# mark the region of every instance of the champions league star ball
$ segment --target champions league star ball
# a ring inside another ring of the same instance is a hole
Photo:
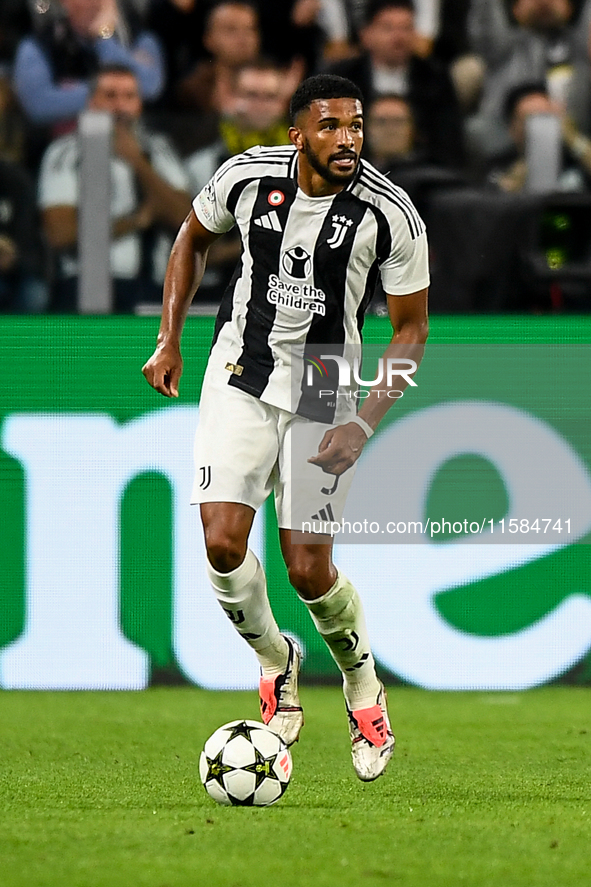
[[[199,763],[200,778],[207,792],[218,804],[238,806],[268,806],[275,803],[284,793],[288,786],[292,770],[292,759],[289,751],[280,737],[262,723],[250,720],[237,720],[224,725],[214,732],[206,742]]]

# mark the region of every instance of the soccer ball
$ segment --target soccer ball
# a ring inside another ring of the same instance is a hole
[[[201,780],[208,794],[219,804],[239,806],[268,806],[276,802],[284,793],[288,786],[292,770],[292,761],[290,753],[282,739],[262,723],[250,720],[237,720],[224,725],[214,732],[206,742],[200,758],[199,767]]]

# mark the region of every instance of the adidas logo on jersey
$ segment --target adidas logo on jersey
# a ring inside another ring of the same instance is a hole
[[[267,229],[282,232],[283,229],[276,211],[274,210],[269,213],[262,216],[254,220],[255,225]]]

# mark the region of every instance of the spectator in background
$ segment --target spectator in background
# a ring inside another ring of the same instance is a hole
[[[446,168],[429,163],[426,153],[416,146],[416,128],[412,109],[407,99],[395,94],[378,96],[367,108],[365,124],[365,150],[368,160],[382,172],[390,177],[393,182],[408,191],[414,202],[421,201],[425,189],[440,185],[461,184],[465,181],[456,173]]]
[[[113,157],[111,163],[111,194],[112,242],[110,258],[114,287],[116,311],[130,312],[138,302],[158,300],[172,239],[191,209],[187,177],[180,161],[164,137],[147,131],[142,124],[142,100],[135,72],[122,66],[110,66],[101,70],[90,86],[89,109],[111,112],[114,119]],[[75,310],[77,287],[77,262],[76,257],[79,184],[78,180],[80,149],[77,134],[71,133],[58,139],[50,145],[44,157],[40,173],[39,201],[43,216],[43,224],[48,242],[59,253],[59,271],[54,306],[59,310]]]
[[[492,159],[487,179],[490,184],[507,193],[517,193],[523,191],[526,185],[528,172],[526,158],[526,122],[530,116],[542,114],[554,114],[562,120],[563,153],[562,166],[558,181],[558,190],[566,192],[578,192],[588,190],[591,183],[591,140],[581,134],[571,120],[565,117],[559,104],[550,98],[544,82],[518,86],[508,95],[505,112],[512,141],[511,146],[503,153]]]
[[[48,303],[48,289],[45,277],[44,253],[39,234],[40,228],[33,184],[26,172],[17,164],[0,160],[0,312],[33,313],[44,312]]]
[[[450,72],[462,109],[472,111],[479,97],[484,73],[484,63],[482,59],[471,52],[467,30],[467,21],[471,0],[414,0],[415,20],[415,39],[414,50],[417,55],[424,58],[432,56],[449,68]],[[368,6],[368,0],[346,0],[351,17],[358,31],[362,29],[364,17]]]
[[[25,131],[23,119],[13,94],[9,77],[0,74],[0,158],[6,161],[17,163],[22,163],[26,161]]]
[[[237,69],[246,63],[257,58],[261,47],[261,37],[257,9],[245,0],[223,0],[212,7],[206,17],[203,44],[210,57],[198,63],[188,76],[179,83],[175,93],[183,108],[205,112],[225,113],[232,108],[234,97],[233,88]]]
[[[316,72],[325,58],[334,60],[351,55],[350,39],[350,28],[344,0],[264,0],[259,0],[259,6],[263,48],[265,55],[284,65],[289,62],[300,65],[299,78]]]
[[[258,58],[262,44],[262,39],[257,8],[246,0],[222,0],[213,5],[206,18],[203,44],[210,57],[198,63],[192,72],[179,85],[175,95],[184,108],[219,114],[233,113],[235,74],[241,66]],[[291,59],[284,71],[282,83],[286,101],[296,89],[303,72],[302,65],[296,60]],[[283,34],[279,33],[275,37],[279,52],[283,54]],[[289,57],[287,51],[283,57],[288,61]]]
[[[421,215],[428,220],[429,202],[434,191],[443,188],[460,187],[466,184],[465,180],[454,170],[430,163],[424,151],[417,148],[415,137],[415,125],[411,106],[404,97],[391,94],[378,97],[366,108],[364,153],[369,161],[409,194]],[[379,283],[369,308],[374,314],[387,316],[386,297]]]
[[[455,8],[460,4],[468,5],[471,0],[414,0],[413,5],[415,13],[415,52],[424,57],[430,55],[442,33],[447,27],[450,9],[453,9],[452,18],[458,24],[458,19]],[[365,23],[371,0],[344,0],[355,32],[360,33]]]
[[[454,168],[462,166],[464,160],[462,118],[454,87],[448,71],[435,60],[418,57],[414,51],[416,38],[412,0],[375,0],[368,7],[366,22],[361,31],[361,40],[364,52],[360,58],[338,63],[331,68],[331,72],[352,79],[361,88],[367,104],[379,95],[394,93],[404,96],[412,108],[416,126],[417,145],[431,162]]]
[[[589,83],[590,71],[587,55],[588,28],[582,23],[577,27],[573,22],[573,5],[570,0],[513,0],[511,7],[514,23],[510,18],[503,0],[472,0],[469,27],[473,49],[482,56],[487,65],[482,98],[478,114],[470,123],[469,128],[474,149],[485,157],[509,145],[511,140],[503,118],[503,111],[509,94],[517,87],[536,81],[545,83],[549,96],[563,107],[567,108],[579,126],[587,129],[589,125],[589,110],[585,102],[570,101],[578,92],[577,81],[582,80],[583,88]]]
[[[158,104],[163,108],[174,109],[176,102],[176,91],[179,83],[194,69],[197,62],[203,59],[206,53],[202,43],[208,3],[203,0],[150,0],[147,11],[146,22],[148,28],[158,36],[163,50],[166,69],[166,86]]]
[[[218,127],[219,137],[213,144],[196,152],[185,161],[190,180],[192,193],[197,194],[205,186],[219,166],[229,158],[257,145],[270,146],[290,144],[287,134],[286,105],[282,80],[282,70],[272,61],[256,60],[243,65],[235,75],[235,83],[233,87],[233,106],[230,112],[220,119]]]
[[[153,100],[160,94],[164,83],[161,51],[156,37],[145,31],[129,31],[119,13],[115,0],[61,0],[64,15],[54,18],[48,16],[36,35],[24,38],[19,45],[14,66],[14,87],[19,100],[31,123],[71,128],[78,114],[87,104],[90,89],[89,82],[101,66],[109,64],[124,64],[137,76],[143,100]]]
[[[350,57],[354,54],[354,48],[352,44],[353,31],[347,11],[346,0],[318,0],[317,6],[318,10],[316,21],[322,32],[322,60],[330,60],[337,61],[338,59]]]
[[[260,43],[265,57],[271,58],[284,67],[290,64],[294,58],[303,63],[301,70],[315,70],[325,51],[332,59],[351,54],[349,39],[349,22],[343,0],[258,0],[256,7],[260,29]],[[160,38],[164,50],[168,75],[168,86],[161,106],[170,108],[170,102],[176,104],[175,88],[206,55],[203,43],[206,17],[215,4],[214,0],[149,0],[147,24]]]
[[[417,151],[415,144],[415,126],[411,107],[408,101],[402,96],[394,94],[387,94],[375,98],[366,111],[365,130],[365,146],[369,161],[385,174],[390,174],[393,180],[396,181],[396,171],[424,163],[424,155]]]
[[[472,0],[441,0],[441,7],[436,30],[433,36],[433,51],[437,58],[447,63],[451,63],[457,58],[462,56],[470,51],[467,22]]]
[[[23,37],[31,32],[32,28],[31,15],[26,0],[3,0],[0,4],[0,71],[7,72],[12,64],[18,44]]]
[[[11,69],[17,46],[20,40],[32,30],[31,15],[25,0],[0,0],[0,158],[11,163],[21,163],[26,161],[25,127],[22,115],[13,93],[11,83]]]
[[[235,95],[233,111],[219,121],[219,138],[211,145],[196,152],[185,161],[190,181],[192,194],[198,194],[211,178],[220,165],[230,157],[257,145],[269,147],[289,144],[282,69],[271,61],[260,60],[245,64],[236,74]],[[234,229],[225,235],[210,248],[207,267],[199,292],[199,298],[206,302],[214,302],[220,299],[231,277],[240,253],[240,237]]]

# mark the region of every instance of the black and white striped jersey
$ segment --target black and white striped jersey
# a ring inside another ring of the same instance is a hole
[[[211,232],[224,233],[237,224],[242,238],[242,256],[220,306],[209,364],[226,368],[229,383],[279,408],[306,415],[305,404],[293,404],[294,374],[304,370],[292,361],[292,355],[319,343],[336,347],[360,344],[364,313],[380,273],[385,292],[394,295],[408,295],[429,286],[426,228],[407,194],[365,161],[361,161],[355,176],[345,189],[335,195],[311,198],[297,186],[297,150],[292,146],[268,148],[256,147],[225,162],[194,200],[194,210],[199,221]]]

